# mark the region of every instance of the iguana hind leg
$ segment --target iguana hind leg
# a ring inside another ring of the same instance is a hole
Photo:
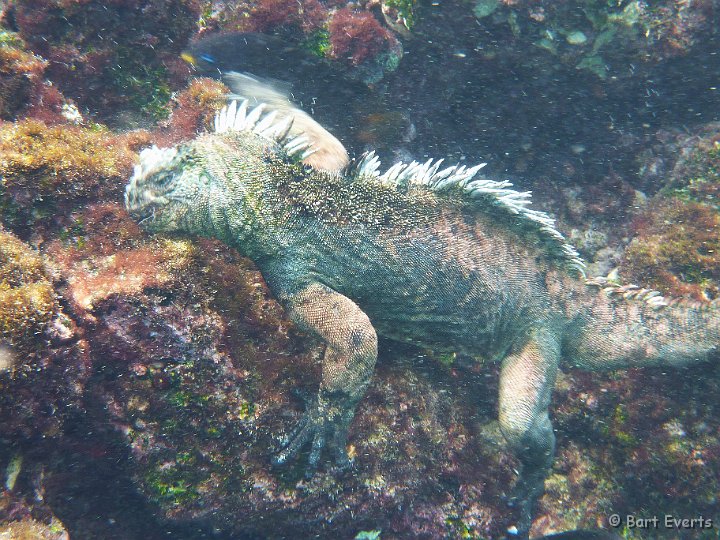
[[[555,438],[547,412],[556,376],[559,357],[559,344],[552,331],[540,330],[531,333],[526,341],[503,361],[500,378],[499,399],[499,418],[501,431],[520,461],[522,469],[511,500],[519,510],[519,520],[516,525],[518,538],[527,538],[532,520],[532,514],[535,503],[544,490],[544,480],[553,461]]]
[[[351,300],[339,293],[321,284],[312,284],[291,298],[288,304],[290,317],[303,329],[320,337],[327,345],[323,360],[322,379],[319,393],[287,440],[285,445],[274,461],[280,465],[296,455],[308,441],[312,441],[309,462],[309,473],[316,468],[326,443],[330,444],[340,465],[348,462],[345,448],[348,429],[353,418],[356,405],[365,393],[371,379],[377,357],[377,338],[376,333],[367,315]]]

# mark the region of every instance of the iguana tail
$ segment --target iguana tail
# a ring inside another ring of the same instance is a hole
[[[606,278],[595,278],[586,282],[584,291],[573,300],[574,311],[563,345],[563,356],[571,365],[590,370],[600,370],[664,365],[681,366],[710,359],[720,345],[720,306],[715,302],[705,303],[686,300],[668,300],[657,292],[632,285],[620,286],[612,283]]]

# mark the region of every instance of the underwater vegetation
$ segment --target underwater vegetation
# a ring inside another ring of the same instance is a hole
[[[195,30],[201,7],[196,0],[141,0],[128,2],[117,0],[111,2],[52,0],[11,0],[4,16],[4,24],[15,30],[33,52],[48,61],[47,74],[65,96],[75,101],[81,109],[87,109],[104,118],[111,118],[120,111],[141,113],[143,118],[156,119],[167,116],[166,106],[175,85],[174,71],[184,69],[177,55]]]
[[[720,280],[720,237],[717,232],[720,225],[720,215],[716,209],[706,204],[672,198],[650,203],[648,210],[636,218],[633,225],[636,235],[626,249],[623,267],[635,282],[641,282],[658,289],[678,296],[689,295],[699,299],[713,299],[717,297]]]
[[[173,100],[170,117],[161,127],[161,133],[154,138],[155,143],[161,145],[169,145],[192,138],[198,133],[206,131],[211,128],[214,118],[215,112],[225,104],[225,96],[229,91],[225,85],[212,79],[199,77],[192,80],[188,87],[177,93]]]
[[[47,525],[31,518],[27,518],[22,520],[10,522],[0,526],[0,536],[12,540],[65,540],[69,538],[67,532],[59,520],[55,520]]]
[[[68,208],[85,202],[91,197],[101,197],[112,192],[118,193],[134,158],[128,146],[101,126],[47,125],[42,121],[27,119],[16,122],[0,125],[0,214],[5,222],[16,227],[21,227],[52,216],[61,208]]]
[[[665,180],[662,193],[686,200],[707,204],[716,209],[720,206],[718,198],[718,189],[720,189],[720,125],[712,123],[703,127],[695,136],[687,137],[682,141],[679,156],[671,172]]]
[[[720,278],[720,237],[717,232],[720,225],[720,207],[717,202],[720,182],[720,132],[716,123],[700,127],[696,135],[684,135],[678,140],[670,139],[669,146],[674,150],[676,158],[667,163],[652,158],[648,160],[653,168],[661,167],[663,184],[658,194],[649,201],[644,209],[635,216],[631,226],[634,237],[626,248],[622,268],[633,281],[645,283],[664,291],[680,296],[687,295],[699,300],[710,300],[718,297]],[[645,167],[642,172],[648,174]]]
[[[315,0],[290,1],[286,0],[266,0],[232,3],[211,0],[205,3],[202,14],[201,24],[203,29],[213,31],[217,30],[228,31],[257,32],[269,32],[281,30],[292,32],[296,31],[312,33],[322,27],[328,15],[329,10],[325,3]]]
[[[358,9],[358,6],[344,7],[341,3],[327,4],[312,0],[304,0],[300,2],[284,0],[261,0],[254,2],[230,4],[222,2],[213,3],[204,11],[203,23],[205,30],[203,38],[215,32],[261,32],[282,37],[285,47],[297,46],[330,64],[337,64],[348,77],[369,84],[379,82],[387,73],[396,70],[402,56],[402,47],[396,34],[385,25],[368,9]]]
[[[562,230],[578,229],[585,254],[621,271],[622,279],[704,302],[718,295],[718,195],[720,160],[716,95],[708,90],[717,71],[712,2],[613,2],[483,1],[452,3],[253,0],[249,2],[173,0],[10,0],[0,5],[0,469],[6,472],[0,502],[0,536],[39,538],[164,538],[317,536],[328,538],[501,538],[512,511],[503,502],[516,462],[504,452],[496,423],[497,367],[384,342],[377,373],[352,427],[348,450],[357,463],[349,473],[329,467],[307,481],[300,466],[279,471],[269,465],[285,427],[301,415],[320,378],[321,345],[293,326],[252,263],[218,242],[148,237],[122,208],[122,190],[140,149],[187,140],[209,127],[227,88],[212,79],[196,78],[180,56],[192,39],[251,30],[302,50],[316,65],[290,57],[272,77],[291,69],[295,82],[315,77],[314,66],[332,67],[319,84],[338,89],[335,71],[363,86],[336,94],[330,106],[333,130],[342,140],[356,136],[358,151],[381,145],[407,160],[449,156],[449,163],[488,160],[488,177],[506,177],[533,193],[541,207],[557,212]],[[648,370],[593,376],[569,370],[560,377],[553,400],[559,448],[532,534],[603,526],[609,513],[719,517],[720,431],[717,424],[720,372],[712,365],[675,372]],[[628,538],[658,539],[654,532],[621,531]],[[398,112],[377,111],[377,93]],[[364,122],[349,117],[349,107],[361,109]],[[308,85],[304,100],[322,95]],[[274,62],[260,55],[255,66]]]
[[[557,383],[555,400],[557,404],[555,412],[560,438],[568,437],[568,444],[563,444],[546,485],[546,494],[541,501],[535,530],[558,530],[600,526],[610,511],[630,514],[717,515],[717,493],[719,488],[716,473],[720,464],[720,441],[716,427],[704,422],[705,414],[718,409],[717,402],[700,397],[718,389],[718,368],[713,366],[708,371],[701,368],[683,371],[683,382],[667,384],[674,374],[657,369],[633,370],[620,376],[614,374],[592,377],[573,371],[566,372]],[[654,530],[646,531],[619,529],[630,538],[678,538],[677,531]],[[713,531],[689,531],[682,538],[712,538]],[[699,405],[701,410],[681,406],[684,399]],[[664,396],[657,396],[656,388],[664,388]]]
[[[18,351],[34,345],[53,316],[56,308],[55,294],[39,255],[19,239],[10,233],[0,229],[0,343]]]
[[[0,26],[0,119],[10,119],[27,104],[34,95],[39,92],[39,88],[42,83],[42,75],[47,65],[46,61],[27,50],[25,44],[17,34],[7,31]]]
[[[0,497],[0,531],[12,538],[61,538],[62,526],[42,500],[42,464],[47,462],[54,444],[61,440],[66,420],[82,410],[81,397],[89,372],[83,342],[76,333],[77,326],[62,310],[60,296],[46,258],[16,237],[0,227],[0,413],[2,420],[0,427],[0,465],[5,469],[4,488]],[[41,522],[26,521],[14,522],[32,514]]]
[[[395,71],[402,57],[402,48],[399,42],[390,31],[382,27],[375,17],[370,12],[357,12],[344,8],[335,12],[328,26],[329,44],[329,56],[356,67],[364,67],[359,71],[364,73],[363,80],[368,83],[378,82],[382,77],[384,71]]]
[[[643,69],[642,65],[685,55],[698,41],[710,27],[714,17],[712,2],[683,2],[667,1],[650,3],[635,0],[612,2],[598,0],[580,3],[483,0],[475,0],[473,13],[482,27],[493,28],[493,36],[501,38],[494,43],[490,41],[483,43],[485,54],[512,54],[534,48],[550,54],[563,64],[591,73],[599,78],[631,76],[636,69]],[[508,46],[516,51],[504,50]]]
[[[330,53],[333,57],[357,66],[369,58],[374,56],[386,47],[386,42],[392,38],[388,30],[383,29],[379,22],[369,12],[354,12],[346,8],[336,11],[329,25],[329,31]],[[358,38],[368,36],[363,39]]]

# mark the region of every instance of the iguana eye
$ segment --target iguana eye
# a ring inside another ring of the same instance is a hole
[[[168,184],[175,176],[173,171],[165,171],[155,176],[155,181],[156,185],[164,186]]]

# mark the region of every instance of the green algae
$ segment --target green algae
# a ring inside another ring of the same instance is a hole
[[[445,518],[445,525],[447,526],[450,539],[451,538],[466,539],[472,539],[481,538],[460,516],[452,515]]]
[[[301,46],[315,56],[322,58],[329,57],[331,52],[330,36],[329,32],[326,28],[322,28],[310,34],[302,41]]]
[[[589,71],[602,79],[608,78],[608,68],[604,59],[598,55],[591,55],[583,58],[577,65],[577,69]]]
[[[709,143],[703,141],[690,154],[683,164],[682,173],[679,177],[673,178],[669,185],[663,188],[660,193],[665,196],[675,197],[688,202],[694,202],[712,205],[716,209],[720,209],[720,140]]]
[[[474,16],[480,19],[484,18],[494,13],[498,9],[499,5],[499,0],[477,0],[473,9]]]
[[[251,418],[255,415],[255,404],[245,401],[243,401],[237,411],[238,417],[242,420],[247,420]]]
[[[569,44],[574,45],[582,45],[587,43],[588,39],[585,33],[579,30],[576,30],[571,32],[566,35],[566,40]]]
[[[626,407],[622,404],[618,404],[613,413],[610,429],[611,436],[620,444],[627,447],[637,446],[639,443],[638,437],[632,432],[632,427]]]
[[[24,47],[24,42],[20,37],[18,33],[10,31],[4,28],[0,27],[0,46],[11,47]]]
[[[199,498],[200,494],[197,488],[197,481],[209,478],[209,475],[198,474],[197,469],[171,464],[166,468],[152,470],[144,477],[144,482],[149,491],[149,495],[164,505],[177,506],[193,503]]]
[[[628,4],[619,12],[610,13],[607,18],[608,22],[618,23],[630,27],[635,25],[640,22],[643,11],[640,1],[633,1]]]
[[[415,11],[417,0],[386,0],[383,5],[397,10],[399,16],[403,19],[408,30],[410,30],[414,27],[416,20]]]
[[[643,2],[609,2],[598,0],[583,2],[581,6],[573,4],[560,4],[554,5],[541,3],[535,7],[519,6],[512,2],[501,2],[494,0],[478,0],[472,4],[472,13],[485,24],[498,27],[506,33],[505,26],[509,27],[513,38],[512,46],[522,55],[522,44],[528,43],[553,55],[559,63],[585,71],[601,79],[615,75],[629,63],[639,64],[641,54],[643,59],[660,59],[662,55],[658,50],[658,39],[673,40],[669,32],[674,23],[668,10],[657,10]],[[498,47],[497,43],[483,43],[483,48],[489,50]],[[652,27],[658,27],[654,33]]]
[[[381,540],[381,530],[373,530],[371,531],[360,531],[354,538],[354,540]]]
[[[118,62],[109,68],[113,86],[123,91],[129,98],[132,106],[155,121],[163,120],[169,117],[171,112],[170,103],[172,91],[168,83],[168,72],[164,66],[151,66],[142,58],[138,58],[137,53],[127,48],[121,48],[117,50]]]
[[[436,359],[438,360],[440,364],[447,368],[449,368],[453,366],[457,358],[457,352],[449,352],[447,353],[439,353],[435,355]]]

